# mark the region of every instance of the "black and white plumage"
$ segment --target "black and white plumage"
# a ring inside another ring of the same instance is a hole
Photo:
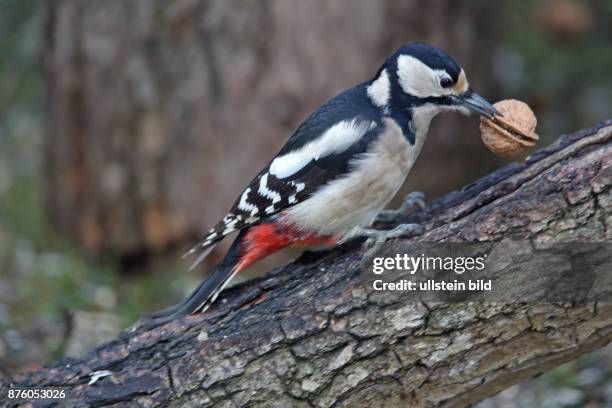
[[[191,249],[189,253],[193,253],[200,249],[209,248],[228,234],[258,222],[263,218],[269,218],[288,208],[306,200],[321,186],[347,173],[351,160],[366,152],[371,142],[376,139],[381,130],[381,114],[368,101],[364,85],[351,89],[331,100],[316,111],[300,126],[274,159],[257,175],[241,193],[226,216],[212,228],[202,242]],[[358,113],[346,108],[363,105]]]
[[[193,266],[197,265],[222,238],[236,231],[242,231],[232,249],[210,278],[187,301],[160,315],[170,318],[201,310],[214,299],[233,275],[274,250],[291,244],[318,242],[317,238],[332,238],[338,242],[357,233],[361,228],[369,226],[400,188],[418,155],[424,142],[431,119],[440,112],[446,110],[474,111],[490,117],[497,113],[492,106],[470,89],[464,72],[459,65],[441,50],[424,44],[415,44],[401,48],[388,58],[372,79],[343,92],[321,106],[300,125],[281,150],[257,176],[243,190],[226,216],[210,230],[201,243],[190,250],[189,254],[201,251]]]

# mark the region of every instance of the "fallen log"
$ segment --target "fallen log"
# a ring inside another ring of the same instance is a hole
[[[374,291],[362,281],[361,245],[353,245],[331,254],[305,256],[263,277],[224,291],[221,300],[204,315],[192,316],[149,330],[136,327],[121,334],[117,339],[77,359],[62,359],[37,371],[16,375],[12,384],[0,381],[0,399],[6,398],[9,388],[60,387],[67,391],[61,406],[91,406],[322,407],[360,407],[373,406],[462,407],[473,404],[506,388],[605,345],[612,341],[612,304],[602,301],[576,302],[550,302],[537,296],[528,302],[471,302],[469,297],[460,302],[424,302],[404,293]],[[422,237],[388,242],[383,250],[391,253],[419,242],[496,242],[514,240],[538,243],[569,241],[610,242],[612,213],[612,120],[564,137],[550,147],[538,151],[522,163],[511,164],[430,204],[427,208],[407,217],[406,221],[423,223],[426,231]],[[590,263],[595,267],[605,266],[609,259],[597,257]],[[539,272],[518,270],[515,274]]]

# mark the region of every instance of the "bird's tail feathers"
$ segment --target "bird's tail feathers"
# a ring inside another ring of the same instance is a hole
[[[184,301],[174,306],[149,315],[159,323],[163,323],[189,314],[206,311],[219,294],[239,271],[239,265],[241,246],[241,242],[244,234],[241,232],[232,245],[224,259],[217,266],[211,275],[209,275],[201,285]],[[218,241],[203,249],[204,251],[197,258],[192,268],[202,261],[218,243]]]
[[[194,261],[188,269],[190,271],[199,265],[215,248],[219,244],[220,240],[209,244],[203,248],[201,252]],[[185,254],[183,257],[184,258],[196,252],[198,248],[202,246],[198,245]]]
[[[158,320],[162,323],[168,321],[187,315],[200,312],[205,312],[208,308],[216,299],[219,294],[226,286],[239,270],[234,266],[228,267],[220,264],[215,270],[186,300],[174,306],[157,312],[150,315],[153,319]]]

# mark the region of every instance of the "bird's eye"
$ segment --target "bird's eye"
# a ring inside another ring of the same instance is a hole
[[[440,79],[440,86],[444,88],[447,88],[451,86],[452,84],[452,80],[448,77],[445,76]]]

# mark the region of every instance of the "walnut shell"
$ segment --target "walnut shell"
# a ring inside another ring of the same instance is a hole
[[[505,157],[513,157],[522,152],[525,148],[534,146],[539,138],[534,131],[537,124],[537,120],[533,112],[527,104],[521,101],[515,100],[503,100],[492,105],[504,116],[497,116],[492,120],[481,117],[480,124],[481,137],[487,148],[495,154]]]

